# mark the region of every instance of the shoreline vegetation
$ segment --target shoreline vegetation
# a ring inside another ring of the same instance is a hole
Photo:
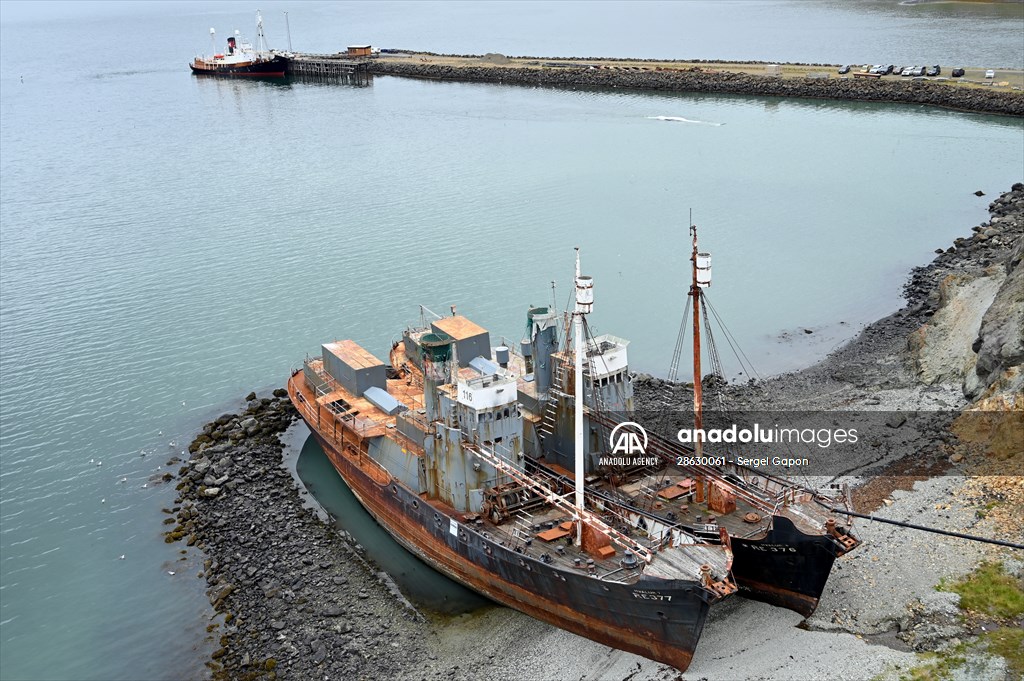
[[[682,677],[668,667],[582,639],[506,608],[493,607],[454,617],[423,617],[362,554],[362,547],[307,505],[306,492],[288,466],[280,435],[290,427],[304,428],[282,388],[263,398],[250,392],[241,408],[204,425],[189,447],[190,457],[173,477],[178,497],[167,513],[165,541],[179,545],[182,576],[190,571],[205,583],[211,607],[207,644],[199,648],[214,679],[400,678],[405,679],[467,679],[630,678],[636,681]],[[691,671],[707,679],[758,678],[935,678],[956,672],[963,678],[1001,680],[1024,668],[1019,651],[1024,558],[1018,551],[863,522],[856,527],[865,545],[838,561],[817,611],[803,622],[797,614],[738,597],[712,611]],[[1024,416],[1024,347],[1024,183],[992,201],[989,218],[908,276],[905,308],[865,328],[858,337],[807,370],[717,389],[736,402],[785,409],[990,410]],[[907,522],[995,538],[1024,536],[1024,485],[1018,440],[1002,452],[991,433],[965,433],[943,424],[924,428],[934,459],[922,464],[920,451],[895,461],[869,461],[844,476],[854,487],[855,510]],[[686,409],[693,387],[637,374],[637,408]],[[887,422],[879,447],[911,426]]]
[[[985,69],[969,68],[963,78],[915,79],[886,76],[879,78],[862,78],[853,74],[837,75],[837,65],[723,61],[584,58],[507,57],[499,54],[473,55],[449,55],[396,49],[383,52],[369,63],[371,74],[439,80],[564,88],[625,89],[656,91],[901,103],[933,106],[967,112],[1019,116],[1024,116],[1024,71],[1001,69],[997,78],[985,80]]]

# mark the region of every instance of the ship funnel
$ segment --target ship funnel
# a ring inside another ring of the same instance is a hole
[[[439,420],[441,416],[440,401],[438,389],[449,381],[452,346],[454,339],[446,333],[426,333],[420,338],[420,342],[423,364],[424,396],[424,404],[428,422]]]
[[[530,343],[533,360],[533,370],[536,388],[539,393],[549,390],[552,384],[553,368],[553,355],[557,350],[558,346],[557,331],[557,314],[548,307],[531,308],[528,312],[528,326],[530,334]]]
[[[711,283],[711,257],[710,253],[697,253],[696,258],[696,269],[697,285],[702,288],[710,287]]]
[[[534,369],[531,340],[528,338],[524,338],[520,343],[520,352],[524,358],[525,362],[525,372],[528,374],[533,373]]]

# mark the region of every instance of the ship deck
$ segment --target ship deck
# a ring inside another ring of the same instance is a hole
[[[604,557],[591,555],[575,544],[575,530],[569,513],[555,506],[546,506],[527,512],[521,512],[498,525],[483,516],[461,513],[442,502],[432,499],[424,499],[427,503],[448,515],[460,519],[463,524],[484,537],[524,555],[537,559],[554,567],[589,572],[598,579],[629,583],[636,581],[643,573],[639,570],[628,570],[623,566],[624,546],[612,544],[613,551]],[[728,569],[725,553],[721,546],[694,544],[662,549],[656,554],[649,569],[662,577],[698,580],[702,564],[712,565],[715,580],[723,579]],[[637,535],[634,540],[638,546],[645,547],[650,543]],[[637,564],[643,566],[643,559],[637,555]]]
[[[420,498],[449,517],[455,518],[467,528],[502,546],[555,567],[592,573],[596,578],[625,582],[635,581],[643,573],[638,570],[627,571],[622,564],[626,547],[612,543],[613,551],[604,556],[592,556],[575,545],[570,513],[558,505],[544,504],[527,511],[520,511],[498,524],[479,514],[463,513],[444,503],[423,494]],[[357,398],[336,383],[330,384],[331,390],[317,397],[299,372],[290,383],[296,404],[309,425],[339,452],[381,485],[392,483],[392,477],[382,465],[361,452],[360,439],[379,436],[398,438],[394,425],[397,417],[388,415],[364,398]],[[701,564],[710,564],[716,581],[725,579],[729,568],[725,552],[718,546],[697,544],[664,549],[654,559],[654,570],[660,577],[699,580]],[[387,381],[388,392],[412,409],[422,409],[422,388],[414,374]],[[645,550],[651,543],[634,529],[629,540]],[[610,516],[604,519],[611,526],[615,525],[615,519]],[[422,449],[414,446],[409,449],[422,456]],[[411,443],[404,437],[402,444],[408,447]],[[638,563],[643,566],[643,561],[638,555]]]
[[[742,537],[756,536],[764,532],[770,519],[767,514],[741,499],[735,499],[736,510],[726,513],[719,513],[709,508],[707,500],[697,502],[696,485],[693,476],[677,470],[668,469],[662,473],[642,476],[616,488],[605,482],[596,486],[598,490],[613,495],[617,492],[628,497],[631,505],[667,519],[674,523],[696,528],[709,524],[715,524],[726,529],[731,536]],[[675,518],[668,517],[669,512],[674,514]]]

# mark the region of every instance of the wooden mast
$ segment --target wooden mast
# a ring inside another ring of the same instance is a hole
[[[694,410],[694,428],[699,432],[702,427],[702,394],[701,371],[700,324],[700,298],[701,294],[697,274],[697,258],[698,254],[696,225],[691,224],[690,231],[692,238],[692,281],[689,295],[692,297],[693,319],[693,362]],[[702,437],[696,436],[695,441],[696,456],[702,456]]]

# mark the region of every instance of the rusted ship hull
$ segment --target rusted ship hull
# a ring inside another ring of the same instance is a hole
[[[589,639],[685,670],[689,665],[710,607],[707,592],[698,581],[644,577],[632,584],[592,579],[585,572],[559,569],[494,542],[468,524],[461,523],[459,515],[443,505],[425,500],[384,474],[383,469],[367,470],[366,456],[354,451],[339,451],[329,434],[321,434],[306,416],[297,397],[302,374],[291,377],[288,388],[291,399],[341,477],[367,511],[399,544],[444,575],[499,603]]]
[[[754,540],[735,537],[731,541],[735,558],[733,570],[741,595],[795,611],[806,617],[810,615],[816,608],[835,560],[842,551],[829,536],[803,534],[788,518],[776,515],[766,537]]]

